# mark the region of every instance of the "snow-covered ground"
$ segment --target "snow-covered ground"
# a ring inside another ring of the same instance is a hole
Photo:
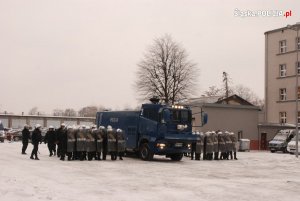
[[[238,161],[192,161],[186,158],[179,162],[174,162],[164,158],[156,156],[154,161],[150,162],[142,161],[136,158],[124,158],[124,161],[61,161],[56,157],[49,157],[46,145],[40,145],[40,161],[30,160],[28,155],[21,155],[21,142],[6,143],[0,143],[0,201],[31,201],[44,200],[67,201],[126,200],[130,201],[137,200],[147,200],[151,201],[162,200],[169,201],[184,200],[201,200],[228,201],[239,200],[264,201],[268,200],[289,201],[300,201],[300,160],[289,154],[262,152],[252,152],[238,153]],[[32,145],[28,145],[27,153],[31,153]]]

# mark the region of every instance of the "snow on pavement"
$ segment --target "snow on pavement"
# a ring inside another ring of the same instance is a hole
[[[67,201],[97,201],[101,200],[126,201],[144,200],[149,201],[163,200],[167,201],[196,200],[214,200],[223,201],[242,200],[263,201],[268,200],[277,201],[300,201],[300,160],[289,154],[262,152],[238,152],[238,161],[193,161],[185,157],[181,162],[174,162],[159,156],[155,156],[155,160],[151,162],[142,161],[136,158],[125,157],[123,161],[61,161],[56,157],[50,157],[45,143],[40,145],[40,161],[29,159],[32,148],[30,143],[27,149],[28,155],[21,155],[21,142],[6,143],[0,143],[0,201],[37,201],[44,200]]]

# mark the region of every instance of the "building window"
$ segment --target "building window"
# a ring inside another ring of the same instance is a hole
[[[287,49],[286,42],[286,40],[281,41],[279,43],[280,49],[280,53],[285,53]]]
[[[297,96],[298,96],[298,100],[300,100],[300,87],[298,87]]]
[[[285,124],[283,123],[287,123],[287,116],[286,112],[281,112],[279,113],[280,119],[280,123]]]
[[[299,36],[296,40],[296,47],[299,51],[300,49],[300,38]]]
[[[282,88],[278,91],[280,91],[280,98],[279,96],[280,100],[281,101],[285,101],[286,99],[286,88]]]
[[[286,65],[285,64],[281,64],[280,66],[279,64],[280,76],[281,77],[286,77]]]
[[[299,125],[300,123],[300,112],[298,112],[298,118],[297,119]]]
[[[298,75],[300,75],[300,62],[296,62],[296,67]]]

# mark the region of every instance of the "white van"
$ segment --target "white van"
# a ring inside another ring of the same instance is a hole
[[[287,146],[287,150],[290,154],[294,154],[296,151],[296,136],[294,136],[290,142],[289,142]],[[298,135],[298,152],[300,152],[299,146],[300,148],[300,135]]]

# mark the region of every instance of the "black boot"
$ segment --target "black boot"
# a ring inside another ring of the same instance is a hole
[[[234,159],[237,160],[238,160],[236,156],[236,152],[234,152]]]

